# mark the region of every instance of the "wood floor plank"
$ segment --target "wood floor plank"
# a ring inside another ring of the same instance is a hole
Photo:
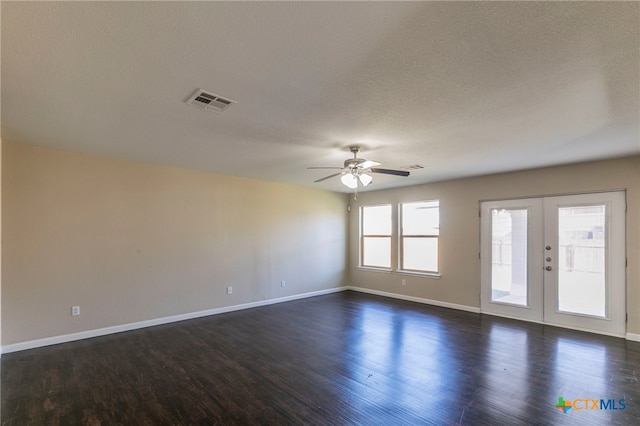
[[[640,344],[619,339],[351,292],[344,292],[9,354],[2,356],[2,425],[249,425],[253,424],[378,425],[532,424],[561,425],[640,424]],[[555,408],[559,397],[625,401],[626,409],[570,410],[566,414]]]

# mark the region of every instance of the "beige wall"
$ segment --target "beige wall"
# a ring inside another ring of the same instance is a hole
[[[2,344],[7,345],[49,337],[338,287],[344,284],[479,308],[480,277],[478,204],[482,200],[618,189],[627,189],[627,253],[629,260],[627,275],[628,332],[640,334],[640,156],[628,158],[458,180],[396,189],[361,193],[355,202],[351,196],[291,186],[4,142],[2,146],[2,255],[1,286]],[[441,204],[441,279],[362,271],[358,269],[358,206],[420,200],[439,199]],[[82,316],[71,317],[70,307],[81,305]],[[233,286],[234,295],[226,296],[226,286]],[[407,286],[399,285],[402,278],[407,280]],[[346,204],[353,206],[347,215]]]
[[[2,213],[2,199],[1,195],[2,181],[2,154],[3,146],[2,139],[0,139],[0,357],[2,353],[2,344],[1,346],[2,338],[2,250],[2,243],[1,245],[2,237],[2,219],[1,221]]]
[[[347,195],[311,189],[55,150],[5,142],[3,149],[2,190],[3,210],[2,307],[2,345],[60,335],[338,287],[344,284],[346,268]],[[73,318],[69,312],[72,305],[81,305],[81,315]],[[233,296],[226,295],[226,286],[233,286]]]
[[[478,202],[485,200],[561,194],[620,189],[627,189],[627,255],[629,264],[627,270],[627,309],[629,316],[627,333],[640,334],[640,157],[636,156],[627,158],[480,177],[395,189],[361,193],[356,201],[351,200],[350,227],[350,283],[354,286],[479,308],[480,279]],[[426,200],[439,199],[441,212],[440,249],[440,279],[358,270],[358,206]],[[407,286],[400,286],[403,278],[407,280]]]

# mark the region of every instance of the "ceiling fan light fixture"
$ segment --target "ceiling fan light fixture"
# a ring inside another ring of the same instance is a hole
[[[359,179],[362,185],[365,187],[372,182],[373,178],[369,175],[365,173],[361,173],[359,176]]]
[[[359,184],[365,187],[372,183],[373,178],[370,174],[374,173],[408,177],[409,171],[378,168],[381,163],[356,157],[361,148],[357,146],[350,146],[350,150],[353,154],[353,158],[345,160],[343,167],[308,167],[308,169],[324,169],[339,170],[341,171],[321,178],[314,181],[314,183],[325,181],[334,177],[341,176],[341,182],[350,189],[355,189],[356,195]]]
[[[342,183],[346,186],[351,189],[353,189],[357,188],[357,180],[355,175],[351,173],[345,173],[341,178]]]

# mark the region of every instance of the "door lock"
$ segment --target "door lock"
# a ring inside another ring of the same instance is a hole
[[[550,271],[552,270],[552,267],[551,266],[547,266],[546,265],[545,270]]]

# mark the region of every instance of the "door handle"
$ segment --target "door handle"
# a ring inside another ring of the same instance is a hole
[[[547,266],[546,265],[545,270],[550,271],[552,270],[552,267],[551,266]]]

